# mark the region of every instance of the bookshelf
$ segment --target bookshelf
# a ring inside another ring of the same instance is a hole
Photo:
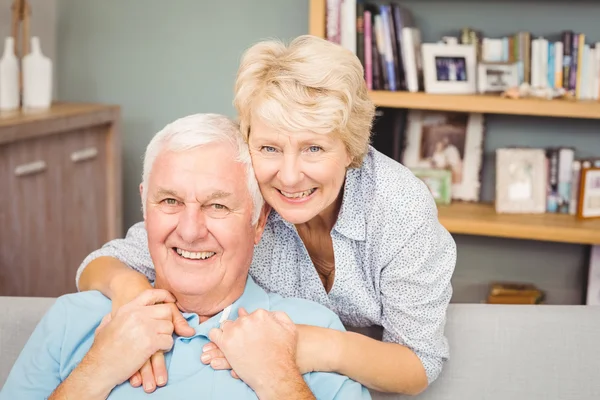
[[[457,202],[447,206],[438,206],[439,217],[440,221],[451,233],[483,236],[509,238],[580,244],[600,244],[600,220],[579,220],[571,215],[563,214],[497,214],[492,203],[463,203]]]
[[[549,100],[532,98],[524,99],[511,99],[493,95],[442,95],[419,92],[414,93],[410,92],[370,91],[371,98],[377,106],[397,108],[418,109],[495,114],[504,114],[551,117],[591,119],[600,119],[600,102],[592,101]]]
[[[458,234],[581,244],[588,245],[600,244],[600,220],[580,220],[572,215],[560,214],[497,214],[492,203],[469,203],[455,202],[450,205],[438,207],[440,221],[451,233]],[[370,91],[370,96],[376,105],[382,107],[499,114],[588,119],[600,119],[600,102],[594,101],[527,99],[510,99],[492,95],[440,95],[421,92],[391,91]],[[309,13],[309,34],[325,38],[326,0],[310,0]]]

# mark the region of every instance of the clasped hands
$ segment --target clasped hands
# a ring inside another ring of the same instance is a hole
[[[143,385],[145,392],[153,392],[157,387],[164,386],[168,380],[164,352],[170,351],[173,345],[173,333],[187,338],[196,332],[188,324],[177,307],[175,298],[167,291],[159,289],[147,289],[128,303],[113,305],[113,313],[106,315],[97,329],[95,340],[90,352],[95,359],[100,359],[110,375],[107,379],[113,387],[128,380],[133,387]],[[232,376],[241,379],[256,392],[270,390],[268,386],[287,377],[308,372],[311,368],[299,368],[297,360],[298,328],[285,313],[265,311],[261,308],[249,314],[244,308],[238,308],[238,317],[235,321],[227,320],[209,332],[210,343],[204,346],[201,361],[218,370],[231,369]]]

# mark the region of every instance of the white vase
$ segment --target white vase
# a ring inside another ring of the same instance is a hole
[[[14,51],[14,37],[7,37],[5,40],[4,51],[2,57],[0,60],[0,110],[7,111],[18,109],[20,105],[19,82],[19,63]]]
[[[22,63],[23,73],[23,107],[28,108],[42,109],[49,108],[52,102],[52,61],[47,57],[42,54],[39,39],[38,37],[31,37],[31,52],[23,57]]]

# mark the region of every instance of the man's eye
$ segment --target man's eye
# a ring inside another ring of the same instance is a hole
[[[216,210],[227,210],[227,207],[223,205],[219,204],[212,204],[212,207]]]
[[[177,205],[177,200],[172,198],[166,198],[168,199],[164,199],[163,202],[164,203],[168,205]]]
[[[268,153],[272,153],[277,151],[276,150],[274,147],[270,146],[262,146],[260,150]]]

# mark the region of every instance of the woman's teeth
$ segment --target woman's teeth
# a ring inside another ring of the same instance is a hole
[[[185,258],[190,259],[203,259],[201,260],[207,259],[211,257],[215,254],[217,253],[213,252],[192,252],[184,250],[177,248],[176,251],[179,255]]]
[[[280,192],[282,195],[288,198],[301,198],[309,196],[317,189],[313,188],[308,190],[301,192],[292,193],[281,191]]]

